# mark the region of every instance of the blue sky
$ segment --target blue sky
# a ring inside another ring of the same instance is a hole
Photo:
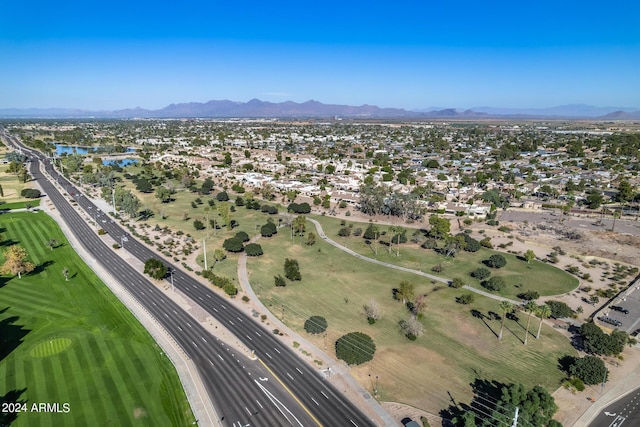
[[[0,108],[57,107],[112,109],[135,107],[158,109],[171,103],[228,99],[242,102],[254,98],[276,102],[287,100],[302,102],[312,99],[327,103],[407,108],[492,106],[497,107],[544,107],[581,103],[599,106],[640,107],[640,2],[630,0],[601,2],[567,0],[516,2],[490,1],[333,1],[313,2],[287,1],[231,2],[183,0],[179,2],[120,1],[96,2],[65,0],[60,2],[16,1],[3,4],[0,31]]]

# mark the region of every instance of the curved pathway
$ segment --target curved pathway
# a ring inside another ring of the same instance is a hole
[[[404,267],[388,263],[362,255],[342,245],[327,237],[322,228],[321,224],[316,220],[309,218],[306,219],[314,224],[318,233],[321,238],[331,245],[355,257],[365,261],[417,275],[421,276],[444,283],[449,284],[451,280],[417,270]],[[515,305],[522,305],[521,301],[514,300],[496,295],[465,285],[463,288],[478,294],[500,301],[507,301]]]

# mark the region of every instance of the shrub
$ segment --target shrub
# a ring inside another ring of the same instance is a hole
[[[234,297],[237,295],[238,291],[237,287],[231,283],[227,283],[223,288],[223,291],[228,295],[233,298]]]
[[[144,274],[148,275],[154,279],[159,280],[165,277],[169,269],[159,260],[154,258],[150,258],[145,262],[144,267]]]
[[[227,193],[223,191],[224,192],[221,192],[216,195],[216,199],[219,201],[228,201],[229,199],[229,197]]]
[[[560,301],[550,300],[552,301],[547,301],[546,305],[548,305],[551,310],[551,317],[556,319],[560,318],[564,318],[573,317],[576,313],[565,303]]]
[[[305,202],[304,202],[300,204],[295,203],[291,203],[288,207],[287,210],[294,213],[301,214],[307,214],[311,212],[311,209],[309,204]]]
[[[205,226],[201,220],[195,219],[193,223],[195,229],[197,230],[201,230],[205,229]]]
[[[99,229],[98,231],[98,235],[103,235],[107,234],[106,230],[103,229]]]
[[[487,248],[491,249],[493,248],[493,244],[491,243],[491,239],[490,237],[486,237],[481,240],[480,241],[480,245]]]
[[[248,233],[247,233],[243,231],[240,231],[236,233],[235,237],[239,239],[243,242],[246,242],[250,240]]]
[[[321,316],[312,316],[304,322],[304,327],[305,331],[312,334],[319,334],[325,332],[328,326],[327,322],[325,318]]]
[[[370,336],[360,332],[352,332],[343,336],[337,340],[335,345],[336,355],[339,359],[343,360],[350,365],[359,365],[368,361],[372,360],[376,350],[376,346]]]
[[[506,285],[506,283],[502,277],[498,276],[494,276],[489,279],[482,282],[482,286],[492,291],[499,291],[503,289]]]
[[[421,247],[424,249],[436,249],[437,247],[437,243],[436,239],[432,238],[428,238],[422,243]]]
[[[255,243],[248,243],[250,244],[246,245],[245,250],[247,254],[247,256],[259,256],[263,255],[263,251],[260,244]]]
[[[223,243],[223,248],[228,251],[231,252],[235,253],[242,252],[244,249],[242,241],[239,238],[235,237],[231,237],[233,238],[226,239]]]
[[[353,232],[353,235],[357,237],[361,235],[362,233],[362,229],[360,228],[355,228]]]
[[[34,189],[26,188],[21,191],[21,196],[26,198],[33,199],[40,198],[41,194],[40,190],[36,189]]]
[[[537,291],[532,290],[530,290],[525,292],[517,294],[518,298],[528,301],[539,299],[540,295]]]
[[[501,268],[505,266],[507,262],[503,255],[498,254],[494,254],[489,257],[489,259],[485,262],[489,267],[497,269]]]
[[[343,227],[338,231],[338,235],[341,237],[349,237],[351,233],[351,229],[347,227]]]
[[[294,259],[290,259],[286,258],[284,265],[284,273],[286,278],[293,281],[301,281],[301,274],[300,274],[298,261]]]
[[[270,237],[275,234],[277,233],[277,228],[274,224],[269,222],[261,227],[260,231],[262,236],[265,237]]]
[[[456,298],[456,302],[460,304],[466,305],[471,303],[474,302],[475,298],[473,293],[465,293]]]
[[[274,276],[274,280],[276,288],[277,287],[284,287],[286,286],[286,282],[285,278],[280,275],[276,275],[278,276]]]
[[[454,278],[451,283],[451,287],[456,288],[460,288],[464,286],[464,282],[462,279],[458,278]]]
[[[491,273],[488,269],[483,267],[480,267],[475,270],[473,270],[470,274],[470,276],[479,280],[483,280],[487,278],[491,275]]]

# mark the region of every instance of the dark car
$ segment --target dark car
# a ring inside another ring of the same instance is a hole
[[[615,311],[621,312],[621,313],[625,314],[629,314],[629,310],[625,308],[618,306],[611,306],[610,308]]]
[[[604,316],[603,316],[599,318],[600,321],[613,325],[617,327],[621,326],[623,324],[619,320]]]

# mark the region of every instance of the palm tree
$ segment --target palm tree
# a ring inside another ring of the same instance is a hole
[[[612,213],[613,221],[613,222],[611,230],[613,232],[615,228],[616,219],[620,218],[621,215],[619,211],[615,211]]]
[[[66,266],[62,271],[63,276],[65,277],[65,281],[68,281],[69,279],[69,270]]]
[[[544,318],[548,318],[551,314],[551,310],[549,306],[545,304],[544,305],[538,306],[536,311],[536,315],[540,318],[538,330],[536,337],[536,339],[539,339],[541,331],[541,328],[542,322]]]
[[[504,321],[505,323],[506,314],[511,312],[513,309],[513,305],[508,301],[504,300],[499,303],[499,308],[502,312],[501,325],[499,333],[498,339],[501,340],[503,335]]]
[[[526,329],[524,343],[524,345],[527,345],[531,315],[536,311],[537,307],[537,305],[532,301],[527,301],[527,302],[524,307],[525,310],[528,314]]]

